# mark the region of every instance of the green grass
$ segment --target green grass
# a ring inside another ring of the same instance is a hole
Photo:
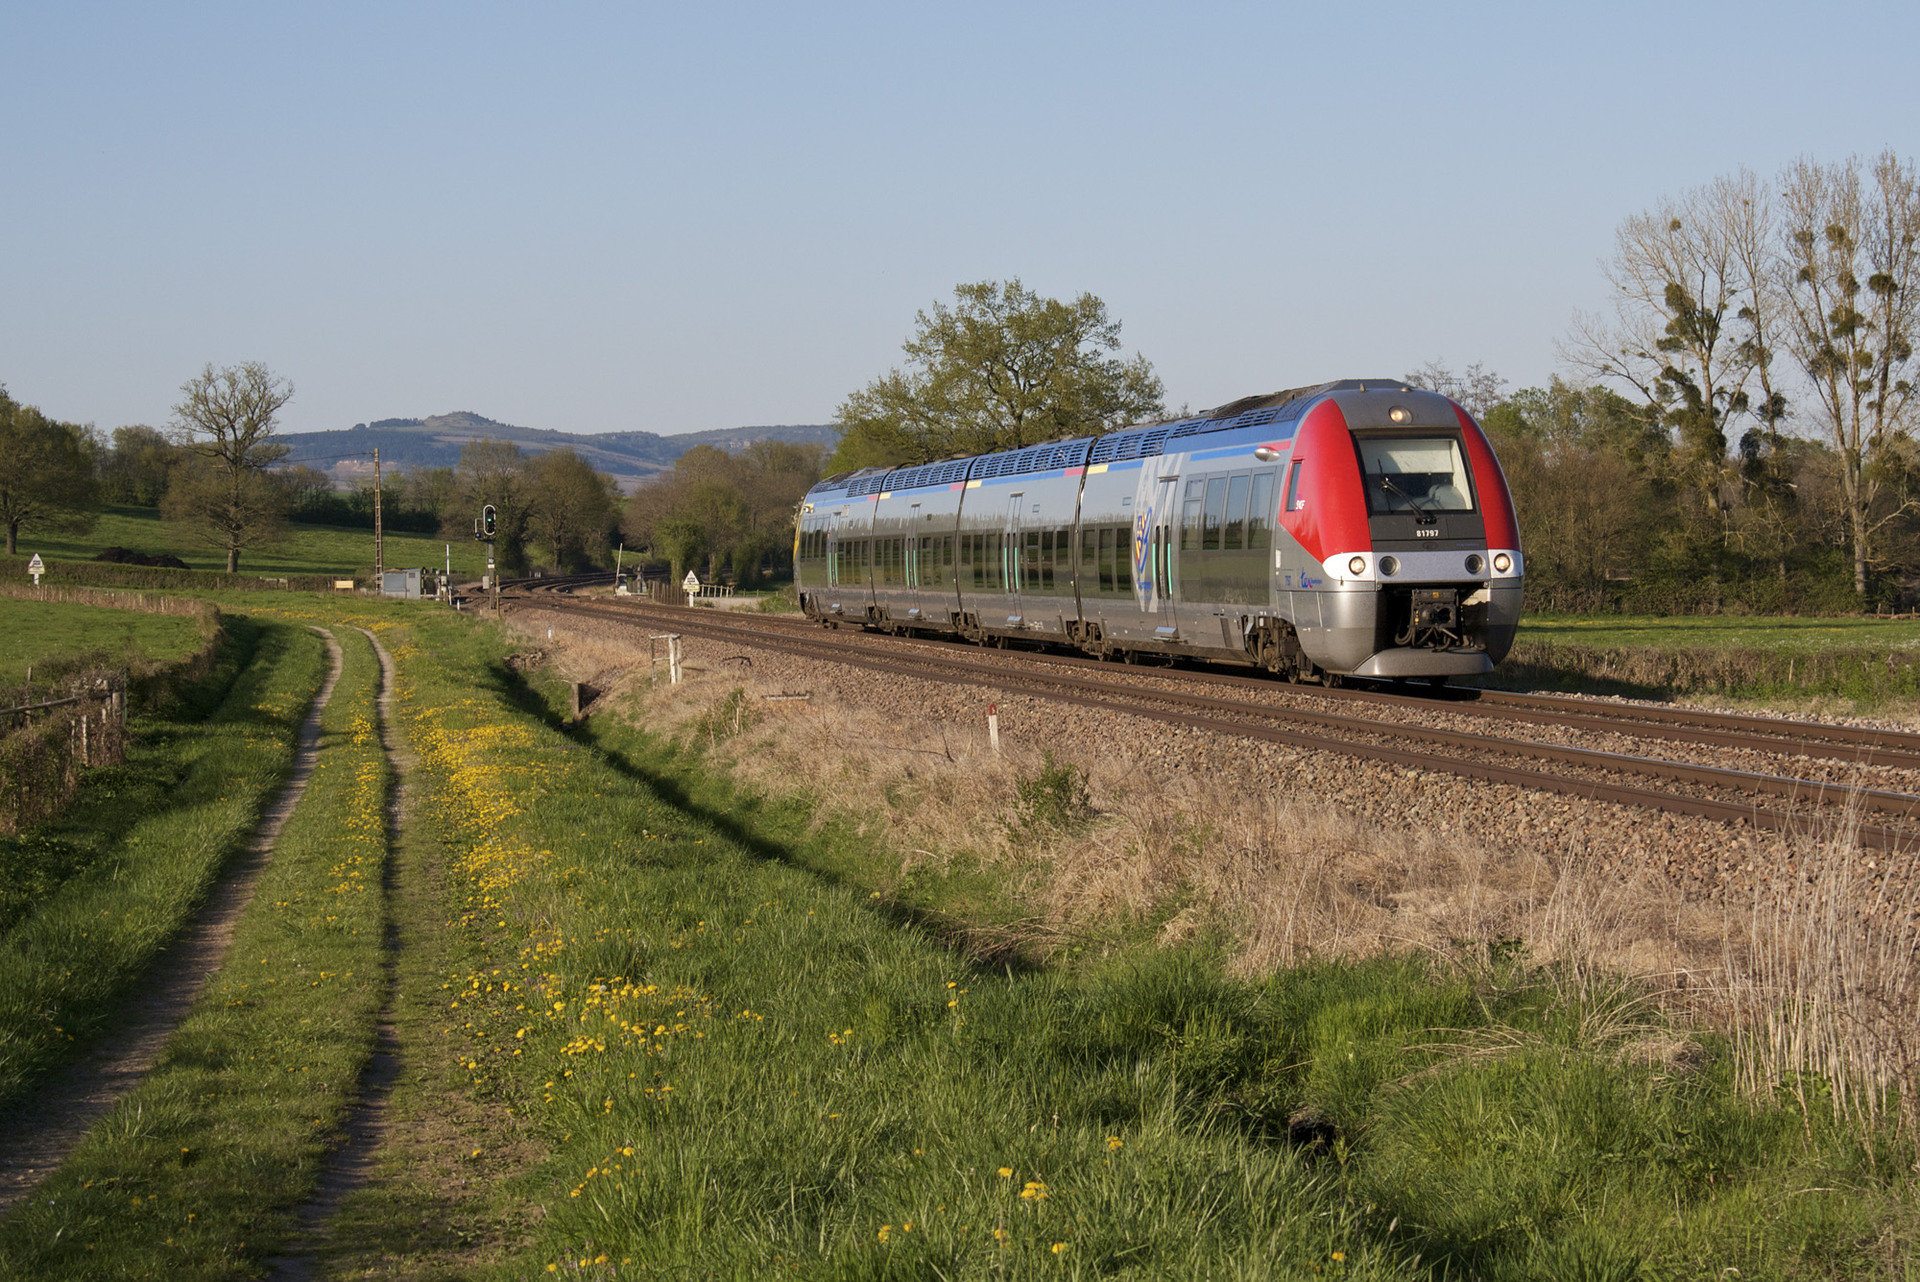
[[[1517,636],[1519,641],[1600,647],[1640,647],[1768,650],[1781,653],[1814,654],[1836,649],[1874,648],[1901,651],[1920,650],[1920,621],[1895,621],[1871,618],[1765,618],[1749,616],[1682,616],[1666,618],[1607,616],[1528,615],[1524,616]]]
[[[316,769],[238,926],[227,964],[169,1044],[156,1068],[21,1211],[0,1225],[0,1273],[6,1276],[249,1277],[286,1237],[295,1211],[314,1189],[328,1137],[338,1128],[371,1045],[373,1020],[382,1000],[384,811],[390,780],[376,732],[377,663],[363,636],[340,629],[346,664],[324,718]]]
[[[814,846],[801,814],[746,805],[700,757],[608,730],[597,752],[550,727],[551,709],[506,673],[492,641],[425,617],[405,658],[412,732],[445,834],[451,938],[439,1054],[460,1061],[472,1100],[528,1120],[552,1156],[512,1187],[545,1207],[526,1251],[495,1262],[494,1275],[916,1277],[1000,1276],[1490,1278],[1743,1276],[1884,1277],[1914,1244],[1914,1197],[1892,1152],[1870,1156],[1781,1110],[1737,1101],[1713,1044],[1677,1068],[1633,1065],[1631,1021],[1598,1019],[1616,999],[1564,990],[1549,972],[1441,970],[1414,958],[1306,966],[1259,981],[1230,980],[1208,950],[1149,951],[1040,972],[978,966],[947,950]],[[476,1172],[511,1184],[512,1168]]]
[[[0,936],[0,1107],[13,1103],[44,1073],[111,1032],[114,1013],[130,986],[198,906],[228,858],[242,847],[291,760],[294,736],[324,672],[322,644],[304,628],[229,618],[241,661],[217,669],[207,684],[225,696],[203,721],[137,718],[126,765],[92,773],[68,812],[53,823],[0,842],[0,874],[5,877],[4,936]]]
[[[39,552],[50,568],[45,582],[60,583],[59,562],[89,560],[112,545],[147,553],[177,555],[193,569],[225,571],[225,553],[195,542],[182,528],[161,521],[158,509],[110,505],[102,511],[91,530],[81,535],[23,530],[18,551],[23,558]],[[323,574],[345,577],[371,573],[374,559],[372,530],[314,525],[294,525],[288,537],[279,544],[243,551],[239,570],[244,574],[268,576]],[[444,565],[447,545],[451,543],[455,575],[475,578],[484,572],[485,549],[471,539],[448,541],[424,535],[389,533],[384,537],[384,559],[387,567],[438,569]]]
[[[204,642],[200,620],[185,616],[152,614],[70,603],[32,601],[0,596],[0,633],[9,639],[0,654],[0,685],[19,684],[36,665],[44,669],[49,660],[65,660],[96,653],[116,664],[132,659],[137,663],[155,664],[179,660],[196,652]]]

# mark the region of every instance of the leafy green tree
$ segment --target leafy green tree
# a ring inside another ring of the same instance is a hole
[[[621,504],[620,489],[612,477],[596,471],[570,448],[537,453],[528,464],[528,528],[532,537],[548,545],[555,568],[564,571],[578,570],[600,558],[609,548],[609,533],[615,528]]]
[[[1099,434],[1164,413],[1163,385],[1144,356],[1120,359],[1120,322],[1109,317],[1105,303],[1087,292],[1070,302],[1041,297],[1016,279],[1003,283],[987,281],[957,286],[954,305],[939,304],[917,314],[914,335],[902,345],[908,362],[848,396],[835,415],[843,434],[831,466],[836,469],[917,462],[953,455],[1014,448],[1069,436]]]
[[[288,447],[272,439],[279,411],[294,396],[293,384],[274,375],[262,362],[249,362],[217,369],[210,364],[180,387],[184,398],[173,407],[175,432],[187,459],[175,469],[162,510],[163,517],[186,527],[192,536],[226,553],[228,573],[236,573],[244,549],[274,542],[285,533],[289,500],[286,491],[266,477],[267,469],[286,455]]]
[[[19,404],[0,387],[0,523],[6,527],[6,555],[17,555],[19,530],[26,525],[69,531],[84,530],[91,525],[99,502],[90,442],[82,428],[47,418],[35,407]]]
[[[668,561],[676,583],[688,566],[703,566],[708,579],[723,565],[730,567],[738,584],[749,587],[759,581],[763,563],[771,561],[776,567],[790,560],[795,508],[822,472],[822,452],[819,446],[762,440],[737,456],[711,446],[696,447],[677,460],[673,473],[640,487],[629,502],[622,528],[627,544]]]
[[[525,548],[530,485],[527,459],[517,444],[507,441],[480,439],[464,443],[455,473],[453,507],[442,515],[443,537],[468,538],[486,503],[496,508],[495,556],[499,573],[516,572],[526,568]]]
[[[97,470],[104,500],[113,503],[150,507],[157,507],[166,490],[170,474],[179,461],[181,451],[161,432],[147,425],[130,425],[114,429],[110,448],[102,448],[97,455]]]

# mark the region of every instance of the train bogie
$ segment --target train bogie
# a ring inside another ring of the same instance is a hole
[[[1396,383],[1350,382],[1249,399],[1202,417],[936,464],[828,478],[808,494],[796,534],[796,576],[803,607],[812,618],[956,633],[974,640],[1019,639],[1074,645],[1093,654],[1160,653],[1259,666],[1295,677],[1316,673],[1437,678],[1488,671],[1508,649],[1519,616],[1523,563],[1508,490],[1491,448],[1471,417],[1448,399]]]

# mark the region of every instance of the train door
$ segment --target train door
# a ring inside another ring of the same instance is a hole
[[[1150,547],[1153,609],[1156,616],[1154,633],[1157,639],[1171,640],[1178,636],[1176,604],[1178,592],[1176,548],[1179,536],[1178,476],[1163,476],[1157,480],[1154,500],[1149,510],[1151,521],[1151,543]]]
[[[922,539],[921,528],[923,524],[921,503],[909,503],[904,537],[902,543],[901,583],[905,604],[905,619],[917,623],[922,617]]]
[[[1024,626],[1022,582],[1023,570],[1028,560],[1023,545],[1024,532],[1021,511],[1025,493],[1014,493],[1009,496],[1005,527],[1002,538],[1002,579],[1006,596],[1006,626],[1016,628]]]
[[[842,538],[841,519],[844,511],[830,511],[825,519],[826,560],[824,598],[826,612],[835,616],[843,616],[850,603],[857,610],[864,612],[864,602],[850,602],[846,595],[852,588],[853,571],[849,540]]]

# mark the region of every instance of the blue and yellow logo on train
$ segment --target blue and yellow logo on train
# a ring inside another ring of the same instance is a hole
[[[1153,510],[1150,506],[1136,516],[1133,534],[1133,567],[1136,587],[1142,592],[1152,592],[1153,586],[1150,563],[1150,553]]]

